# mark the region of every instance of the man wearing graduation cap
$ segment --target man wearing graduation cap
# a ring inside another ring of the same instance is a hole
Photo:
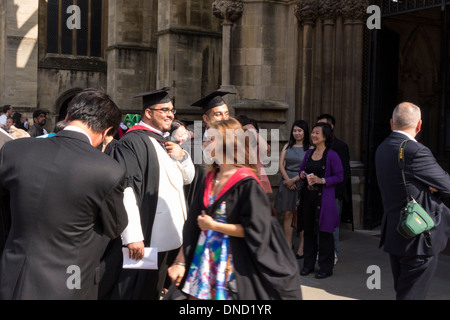
[[[203,108],[203,113],[202,118],[205,123],[207,128],[209,127],[209,123],[213,121],[217,121],[226,120],[229,118],[229,110],[227,105],[222,97],[232,92],[222,90],[218,90],[213,92],[201,99],[193,103],[192,106],[199,107]]]
[[[229,119],[229,109],[222,97],[228,94],[232,94],[232,92],[221,90],[216,90],[190,105],[196,107],[201,107],[203,111],[202,119],[205,125],[203,134],[205,136],[206,130],[211,122],[225,120]],[[195,162],[195,177],[190,185],[186,186],[185,190],[188,206],[191,204],[194,199],[196,192],[202,185],[206,176],[208,164],[205,164],[204,153],[203,155],[201,163]],[[201,148],[210,142],[207,137],[203,137],[206,141],[195,139],[190,140],[191,145],[189,150],[194,150],[197,148]],[[196,162],[198,158],[193,157]]]
[[[126,171],[127,182],[124,193],[124,200],[129,219],[128,225],[122,234],[120,245],[115,245],[117,255],[116,266],[120,271],[117,282],[111,290],[108,286],[113,278],[108,272],[104,283],[101,287],[103,298],[120,299],[158,299],[163,287],[168,268],[174,261],[182,244],[182,229],[187,216],[183,186],[190,183],[194,177],[195,169],[189,154],[182,149],[179,145],[169,140],[169,131],[176,112],[167,91],[171,89],[166,87],[159,90],[141,94],[135,97],[143,97],[143,109],[141,121],[136,125],[129,129],[119,142],[113,153],[114,158],[119,162]],[[134,269],[122,269],[122,246],[127,246],[129,253],[129,258],[140,261],[144,256],[144,248],[156,248],[158,252],[158,270]],[[106,271],[111,267],[106,260]],[[117,267],[117,260],[121,262]]]

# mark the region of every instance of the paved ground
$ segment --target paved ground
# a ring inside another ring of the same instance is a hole
[[[353,231],[343,229],[341,232],[339,260],[334,269],[333,276],[321,280],[315,279],[313,273],[307,276],[301,276],[302,286],[303,300],[395,300],[395,293],[390,268],[388,255],[378,248],[379,238],[379,231],[373,231],[357,230]],[[439,258],[439,263],[427,299],[432,300],[450,300],[450,254],[441,254]],[[380,277],[380,289],[369,289],[367,285],[368,279],[371,278],[368,283],[373,284],[374,272],[367,269],[371,266],[378,266]],[[302,260],[298,260],[300,269],[303,264]]]

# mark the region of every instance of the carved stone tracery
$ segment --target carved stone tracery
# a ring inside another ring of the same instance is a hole
[[[215,0],[212,7],[214,16],[220,19],[222,19],[228,22],[233,22],[237,21],[241,17],[243,13],[244,7],[242,0]]]
[[[362,20],[366,18],[367,16],[367,9],[369,5],[369,0],[342,0],[341,3],[342,7],[341,9],[341,13],[344,18],[345,19]]]
[[[297,2],[294,9],[294,13],[299,22],[313,22],[319,17],[324,20],[329,19],[334,20],[339,16],[343,16],[344,19],[357,20],[363,20],[368,16],[366,11],[369,4],[369,0],[302,0]]]
[[[299,22],[303,22],[310,21],[314,22],[317,19],[318,15],[319,4],[317,0],[303,0],[297,2],[294,9],[294,13]]]
[[[332,0],[320,0],[319,3],[319,17],[323,19],[324,20],[334,20],[340,15],[340,11],[341,5],[340,7],[341,2],[340,1]]]

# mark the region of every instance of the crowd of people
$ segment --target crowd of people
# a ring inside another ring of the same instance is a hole
[[[0,117],[0,128],[4,130],[11,136],[15,139],[22,138],[43,136],[48,134],[47,130],[45,129],[47,113],[43,110],[38,109],[33,112],[32,120],[30,121],[26,118],[22,118],[22,114],[17,112],[13,113],[13,106],[9,105],[5,105],[2,109],[2,114]]]
[[[300,276],[307,276],[319,266],[314,278],[323,279],[332,276],[339,252],[339,225],[343,214],[352,215],[349,147],[333,133],[337,122],[332,115],[322,114],[311,125],[303,120],[294,120],[287,144],[282,148],[279,161],[280,182],[272,204],[269,196],[273,191],[260,157],[271,151],[270,142],[260,135],[258,122],[246,116],[231,117],[223,97],[231,92],[218,90],[191,104],[202,109],[202,131],[199,137],[191,122],[177,119],[169,87],[136,95],[143,102],[139,123],[125,128],[120,110],[109,96],[95,89],[85,89],[70,102],[65,120],[60,122],[50,134],[45,131],[46,113],[38,109],[33,115],[33,125],[27,129],[9,106],[4,107],[0,125],[15,140],[4,144],[0,151],[0,299],[54,299],[149,300],[172,299],[208,300],[246,300],[301,299]],[[404,269],[406,251],[391,244],[402,242],[393,236],[391,223],[385,219],[382,240],[390,253],[398,298],[408,298],[410,288],[402,277],[407,273]],[[435,192],[450,193],[450,180],[446,172],[436,169],[436,180],[429,183]],[[419,286],[430,279],[437,260],[430,259],[427,277],[416,271]],[[395,216],[388,204],[395,192],[391,189],[382,199],[389,216]],[[403,107],[397,107],[393,117],[396,131],[400,128]],[[420,255],[434,255],[443,248],[424,250],[425,243],[418,243]],[[389,190],[387,175],[378,179],[385,190]],[[202,153],[201,163],[192,160],[197,150]],[[388,166],[377,155],[377,166]],[[276,210],[281,211],[283,223],[279,224]],[[19,129],[27,135],[12,136]],[[299,245],[294,249],[294,237],[298,237]]]

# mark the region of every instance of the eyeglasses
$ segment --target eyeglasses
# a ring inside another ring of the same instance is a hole
[[[159,109],[149,108],[150,110],[155,111],[160,111],[165,114],[172,113],[174,116],[176,113],[176,109],[172,108],[172,109],[167,108],[163,108]]]

